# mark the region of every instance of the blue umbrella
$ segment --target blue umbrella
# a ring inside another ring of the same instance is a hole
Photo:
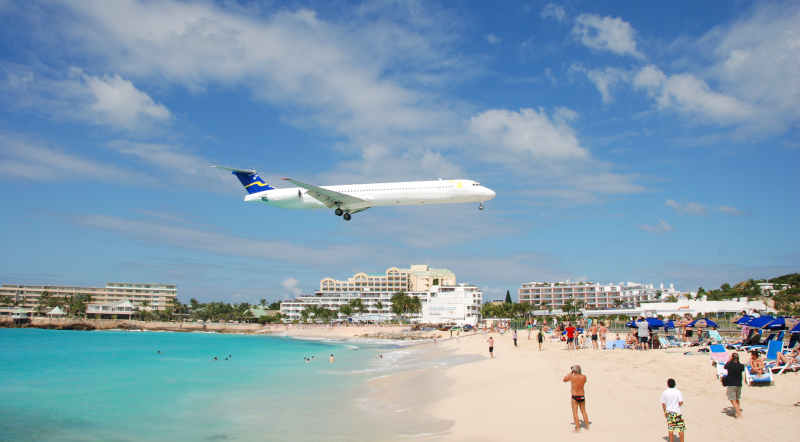
[[[769,330],[782,330],[791,329],[795,326],[800,323],[800,319],[794,318],[788,318],[780,317],[775,319],[762,327]]]
[[[765,326],[771,322],[775,320],[775,318],[771,316],[760,316],[762,317],[755,318],[750,321],[747,325],[754,328],[761,328]]]
[[[646,320],[648,323],[648,328],[655,328],[664,327],[665,323],[662,321],[656,318],[647,318]],[[625,324],[625,326],[629,328],[634,328],[639,327],[636,325],[636,321],[631,321]]]
[[[793,327],[789,332],[792,333],[800,333],[800,323],[799,323]]]
[[[711,327],[718,327],[718,325],[709,319],[707,318],[703,318],[691,322],[686,326],[689,327],[698,327],[702,328]]]
[[[748,325],[748,324],[753,318],[752,316],[748,315],[744,315],[742,318],[738,319],[735,323],[739,325]]]
[[[669,319],[665,324],[665,329],[672,329],[676,328],[676,326],[673,321],[673,320]]]

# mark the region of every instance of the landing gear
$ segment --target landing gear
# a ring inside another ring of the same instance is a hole
[[[479,206],[479,210],[484,210],[484,207],[482,202],[478,203],[480,204]]]
[[[336,209],[335,210],[335,214],[338,216],[342,216],[344,212],[343,211],[342,209],[338,208]]]
[[[347,221],[351,220],[351,216],[348,212],[348,214],[344,214],[343,217],[346,221]]]

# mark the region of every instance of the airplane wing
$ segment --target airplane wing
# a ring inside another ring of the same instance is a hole
[[[283,179],[297,186],[308,190],[307,194],[318,200],[324,204],[329,208],[340,205],[345,205],[369,202],[367,200],[311,185],[288,178],[283,178]]]

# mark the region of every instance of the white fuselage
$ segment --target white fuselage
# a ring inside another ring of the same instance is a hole
[[[440,180],[432,181],[363,184],[328,186],[321,186],[322,188],[361,199],[366,201],[354,203],[336,205],[344,210],[351,211],[378,206],[433,204],[454,203],[483,202],[495,197],[495,192],[472,180]],[[322,209],[329,208],[326,204],[307,194],[308,190],[301,188],[283,188],[270,190],[245,196],[245,201],[255,201],[277,207],[289,209]]]

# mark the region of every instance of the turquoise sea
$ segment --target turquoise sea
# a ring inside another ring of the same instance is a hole
[[[188,440],[399,440],[425,433],[425,428],[387,406],[370,402],[367,379],[414,368],[419,350],[389,342],[306,340],[269,336],[190,333],[106,331],[86,332],[27,329],[0,329],[0,440],[105,441]],[[335,354],[335,364],[328,363],[329,354]],[[306,364],[305,356],[316,360]]]

